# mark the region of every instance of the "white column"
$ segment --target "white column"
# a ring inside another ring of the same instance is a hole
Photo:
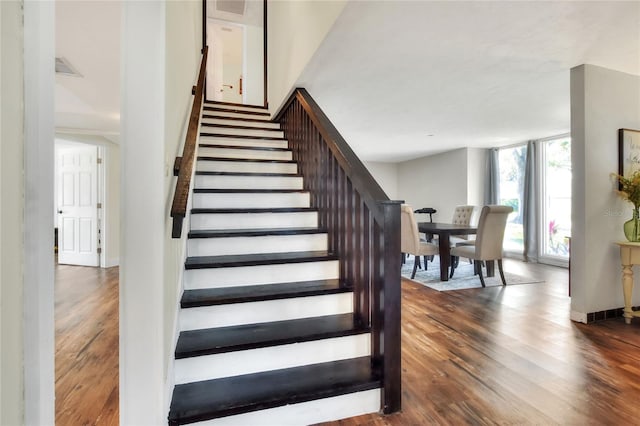
[[[24,223],[24,368],[25,386],[25,416],[24,421],[26,425],[48,425],[54,423],[54,307],[53,232],[51,220],[51,209],[53,202],[54,96],[55,18],[54,3],[31,0],[25,0],[24,5],[24,88],[25,168],[24,172],[25,186]]]
[[[164,383],[163,362],[163,248],[165,207],[163,193],[164,172],[165,86],[165,3],[158,1],[123,1],[121,81],[121,185],[120,316],[120,425],[155,425],[166,424],[163,400]]]
[[[571,302],[571,318],[576,321],[586,322],[586,314],[624,306],[623,296],[620,290],[621,274],[619,251],[616,241],[624,240],[623,223],[631,217],[631,204],[621,199],[615,192],[616,185],[610,174],[618,171],[618,128],[640,129],[640,76],[633,75],[592,65],[582,65],[571,69],[571,97],[572,183]],[[640,294],[635,294],[633,305],[640,304]]]

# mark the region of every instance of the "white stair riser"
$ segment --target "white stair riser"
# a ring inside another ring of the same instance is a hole
[[[258,112],[259,113],[268,112],[268,110],[260,106],[254,105],[235,104],[231,105],[223,104],[214,102],[206,101],[204,103],[204,107],[208,107],[224,109],[242,111]]]
[[[197,289],[268,284],[276,283],[295,282],[329,279],[337,279],[339,271],[339,261],[324,261],[252,266],[191,269],[185,271],[185,289]]]
[[[291,151],[279,151],[261,150],[245,149],[223,148],[199,147],[198,150],[198,155],[202,156],[224,158],[258,159],[265,160],[281,160],[288,161],[292,160],[292,155]]]
[[[297,164],[293,163],[263,162],[224,161],[209,161],[197,160],[196,171],[234,172],[255,173],[274,173],[297,174]]]
[[[187,252],[189,256],[207,256],[232,255],[285,252],[314,251],[327,250],[328,244],[326,234],[303,234],[301,235],[282,235],[243,237],[203,238],[193,238],[188,240]]]
[[[180,384],[253,373],[301,366],[319,363],[335,361],[371,355],[371,343],[370,334],[363,334],[305,342],[218,354],[179,359],[175,363],[175,383]]]
[[[318,216],[317,212],[295,212],[291,213],[220,213],[192,214],[190,220],[191,230],[221,229],[247,229],[280,228],[315,227],[318,226]]]
[[[195,175],[195,188],[224,189],[289,189],[294,190],[303,189],[303,178],[295,176],[236,176],[214,175]]]
[[[311,317],[349,313],[353,311],[353,298],[352,293],[341,293],[335,294],[255,302],[188,308],[181,309],[179,313],[180,331],[192,330],[248,324],[297,319]]]
[[[292,193],[193,193],[193,208],[285,208],[310,207],[310,193],[304,193],[294,192]]]
[[[196,426],[296,426],[314,424],[358,416],[370,413],[377,413],[380,409],[381,389],[374,389],[322,399],[257,411],[200,422],[192,424]]]
[[[203,123],[219,125],[239,126],[250,127],[264,128],[280,130],[280,124],[276,122],[261,122],[251,121],[233,120],[227,119],[209,118],[203,117],[201,121]]]
[[[263,147],[268,148],[288,148],[288,141],[284,140],[251,139],[220,137],[210,137],[202,136],[198,139],[200,144],[207,144],[231,146]]]
[[[219,127],[205,126],[201,126],[201,132],[207,134],[215,134],[237,136],[265,137],[272,138],[284,138],[284,132],[280,130],[272,130],[250,129],[239,129]]]

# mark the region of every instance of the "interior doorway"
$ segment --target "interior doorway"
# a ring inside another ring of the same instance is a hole
[[[243,96],[243,70],[244,26],[216,20],[209,20],[208,26],[207,43],[211,48],[211,54],[208,60],[208,67],[211,78],[207,80],[207,93],[212,93],[212,99],[216,101],[235,103],[244,103]]]
[[[212,101],[259,106],[266,106],[266,34],[264,22],[266,21],[266,5],[264,0],[208,0],[204,3],[206,11],[205,40],[210,49],[207,62],[206,99]]]
[[[54,200],[58,242],[58,263],[63,264],[98,267],[100,263],[101,242],[99,236],[101,232],[99,213],[102,204],[99,200],[99,190],[98,165],[101,160],[98,147],[90,145],[57,140],[55,146],[55,169]]]

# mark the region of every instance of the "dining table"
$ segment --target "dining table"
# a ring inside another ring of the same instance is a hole
[[[451,264],[450,245],[450,237],[453,235],[468,235],[477,233],[477,227],[470,225],[462,225],[450,223],[426,222],[418,222],[418,228],[419,232],[429,235],[438,235],[439,241],[440,281],[449,281],[449,268]],[[488,270],[486,275],[491,276],[489,270]]]

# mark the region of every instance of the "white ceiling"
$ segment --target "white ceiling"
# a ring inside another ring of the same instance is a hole
[[[217,10],[217,0],[207,0],[207,17],[242,24],[262,27],[263,17],[263,0],[227,0],[227,1],[243,3],[244,5],[244,10],[243,14],[239,14],[227,12],[224,11],[224,4],[223,6],[223,10]]]
[[[83,77],[56,75],[55,100],[55,124],[58,132],[67,133],[101,135],[116,141],[119,132],[120,90],[120,24],[121,2],[115,0],[97,1],[84,1],[56,0],[56,57],[65,57]]]
[[[565,133],[570,130],[569,71],[573,66],[588,63],[640,76],[640,2],[583,2],[499,1],[495,2],[377,1],[355,1],[348,4],[316,54],[299,79],[299,83],[307,88],[354,149],[364,160],[396,162],[463,147],[494,147]]]
[[[640,2],[566,2],[350,1],[299,80],[299,84],[306,86],[362,159],[373,161],[401,161],[461,147],[492,147],[569,132],[569,69],[577,65],[588,63],[640,75]],[[120,0],[85,1],[57,0],[56,5],[56,56],[65,57],[84,77],[56,76],[56,127],[71,133],[102,134],[116,139],[119,128]],[[248,0],[247,11],[262,4],[261,0]]]

